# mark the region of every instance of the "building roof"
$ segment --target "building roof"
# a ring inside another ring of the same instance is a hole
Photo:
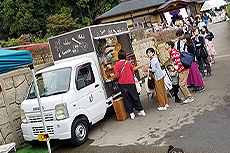
[[[196,3],[202,3],[206,1],[207,0],[195,0]]]
[[[153,7],[158,7],[157,11],[167,6],[171,3],[176,2],[191,2],[202,3],[206,0],[129,0],[121,3],[105,13],[95,19],[97,20],[113,16],[130,12]]]
[[[112,16],[125,13],[137,10],[139,10],[151,7],[158,6],[164,3],[165,3],[166,0],[129,0],[131,1],[126,1],[121,3],[107,12],[96,18],[96,20]]]
[[[206,0],[171,0],[167,1],[167,2],[163,4],[159,7],[158,8],[157,10],[160,10],[166,7],[171,3],[176,2],[183,2],[187,3],[194,2],[198,3],[202,3]]]
[[[159,7],[158,8],[157,10],[160,10],[166,7],[170,4],[174,2],[180,2],[178,1],[183,2],[189,3],[193,1],[191,0],[171,0],[167,1],[167,2],[163,4]]]

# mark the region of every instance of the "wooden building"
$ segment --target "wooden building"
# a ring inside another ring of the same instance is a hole
[[[200,12],[201,7],[205,0],[123,0],[122,3],[121,3],[107,12],[96,18],[94,24],[106,23],[120,21],[127,21],[129,28],[137,27],[141,27],[145,28],[150,27],[155,24],[160,25],[165,19],[165,14],[166,12],[170,14],[173,18],[177,18],[179,13],[182,8],[187,11],[188,16],[195,15]]]

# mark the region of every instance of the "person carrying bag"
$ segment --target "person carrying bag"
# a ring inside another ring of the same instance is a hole
[[[135,85],[134,72],[133,66],[131,62],[126,60],[126,53],[124,50],[120,50],[118,53],[118,57],[120,61],[115,64],[114,69],[116,78],[119,78],[119,88],[120,88],[123,99],[125,105],[126,111],[130,114],[130,118],[133,119],[135,118],[134,109],[140,112],[137,114],[140,116],[146,116],[146,114],[141,103],[140,98]]]
[[[152,75],[154,74],[150,71],[148,71],[148,82],[147,82],[149,90],[150,89],[154,89],[155,87],[155,81]],[[151,68],[151,63],[150,65],[150,70]]]
[[[195,35],[192,39],[195,44],[196,48],[196,58],[198,62],[199,68],[199,69],[201,72],[203,78],[205,75],[204,70],[204,62],[206,65],[207,71],[207,75],[205,76],[209,77],[211,76],[211,69],[207,51],[205,47],[204,37],[200,35],[200,31],[199,28],[195,28],[193,31],[194,35]]]
[[[169,108],[167,94],[165,87],[164,80],[164,75],[160,66],[158,59],[155,56],[154,58],[155,50],[152,48],[148,48],[146,51],[147,56],[152,60],[150,60],[151,68],[151,72],[155,74],[152,74],[152,77],[155,81],[155,87],[156,95],[158,100],[159,106],[157,109],[160,111],[163,110],[167,110],[168,106]]]

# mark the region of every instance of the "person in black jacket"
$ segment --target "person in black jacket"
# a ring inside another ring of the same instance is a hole
[[[185,51],[189,53],[194,55],[194,59],[189,69],[189,72],[187,80],[187,85],[189,86],[193,86],[193,88],[192,92],[200,92],[205,91],[204,84],[198,69],[195,61],[195,47],[193,43],[189,34],[186,34],[183,39],[185,45],[184,50]]]
[[[198,27],[196,27],[193,31],[194,35],[192,39],[195,44],[196,48],[196,58],[198,62],[199,68],[200,72],[201,70],[202,77],[202,79],[205,75],[204,70],[204,62],[206,65],[207,70],[207,74],[206,76],[209,77],[211,76],[211,70],[210,63],[208,59],[208,55],[205,45],[204,37],[200,35],[200,31]]]

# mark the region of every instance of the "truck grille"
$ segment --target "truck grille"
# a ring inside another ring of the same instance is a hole
[[[40,133],[45,133],[44,129],[41,125],[40,127],[32,127],[33,136],[34,135],[38,135]],[[47,131],[49,135],[53,135],[54,134],[54,130],[53,126],[47,126]]]
[[[32,116],[28,116],[28,119],[30,123],[42,122],[42,120],[41,115],[30,115]],[[53,121],[54,119],[54,118],[53,114],[46,114],[44,115],[45,117],[45,121]]]

